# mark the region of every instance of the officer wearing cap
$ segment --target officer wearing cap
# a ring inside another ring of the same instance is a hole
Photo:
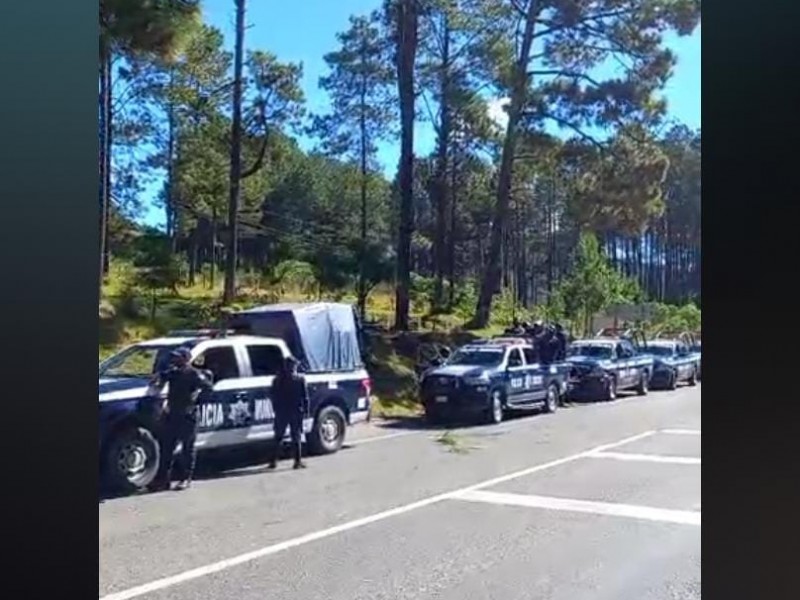
[[[563,325],[559,323],[555,323],[555,337],[557,341],[557,350],[555,358],[556,361],[562,361],[566,359],[567,339],[564,329]]]
[[[195,441],[197,432],[196,400],[202,391],[212,389],[211,376],[191,366],[191,354],[188,348],[181,347],[171,353],[171,363],[168,369],[160,372],[155,376],[152,382],[153,387],[160,390],[169,383],[169,389],[165,409],[161,445],[161,454],[162,460],[161,469],[155,485],[156,489],[167,489],[170,483],[174,461],[174,454],[178,443],[182,444],[182,458],[183,474],[177,489],[187,489],[190,485],[196,461]]]
[[[297,371],[298,363],[293,357],[287,357],[274,380],[272,393],[275,416],[273,445],[268,468],[276,469],[281,443],[288,427],[290,431],[294,460],[294,469],[306,468],[301,459],[302,426],[304,417],[307,413],[309,403],[307,386],[304,377]]]

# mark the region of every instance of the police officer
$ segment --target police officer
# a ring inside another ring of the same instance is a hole
[[[560,323],[556,323],[555,328],[555,337],[557,341],[557,350],[555,358],[556,361],[562,361],[566,359],[567,338],[563,327]]]
[[[301,459],[301,442],[303,417],[308,413],[308,391],[304,377],[298,373],[296,359],[287,356],[273,383],[273,402],[275,415],[274,440],[268,468],[272,469],[276,468],[282,441],[288,425],[290,433],[294,458],[294,469],[306,468]]]
[[[196,460],[195,442],[197,431],[196,401],[201,392],[212,388],[211,376],[195,368],[190,364],[191,354],[188,348],[181,347],[172,352],[170,367],[156,375],[151,384],[160,391],[168,382],[169,388],[163,421],[161,448],[161,469],[155,485],[156,489],[167,489],[170,483],[174,461],[174,455],[178,442],[182,444],[182,456],[183,476],[176,489],[185,489],[190,486]]]
[[[540,356],[543,363],[548,364],[553,362],[557,353],[557,350],[554,330],[551,326],[547,326],[544,330],[540,337]]]

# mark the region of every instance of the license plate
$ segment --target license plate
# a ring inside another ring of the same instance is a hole
[[[448,397],[446,396],[436,396],[435,400],[436,400],[437,403],[445,403],[448,401]]]

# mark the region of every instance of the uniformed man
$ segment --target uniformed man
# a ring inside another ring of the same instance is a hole
[[[550,326],[547,326],[540,337],[540,345],[539,343],[541,361],[546,364],[552,363],[555,359],[557,352],[557,342],[554,329]]]
[[[176,489],[185,489],[190,486],[196,461],[195,441],[197,433],[197,424],[196,401],[201,392],[212,388],[211,376],[195,368],[190,364],[191,354],[188,348],[181,347],[172,352],[170,367],[156,375],[150,384],[159,391],[168,383],[169,389],[162,422],[161,459],[161,469],[155,485],[156,489],[169,489],[174,462],[174,454],[178,443],[182,444],[182,478]]]
[[[309,400],[307,387],[304,377],[298,373],[296,360],[291,357],[287,357],[274,380],[272,393],[275,416],[274,439],[268,468],[272,469],[276,468],[282,441],[288,427],[290,431],[294,460],[294,469],[306,468],[301,459],[302,447],[302,432],[303,420],[308,411]]]
[[[560,323],[556,323],[555,328],[555,337],[557,341],[557,350],[555,358],[556,361],[564,361],[566,358],[567,341],[567,337],[563,327]]]

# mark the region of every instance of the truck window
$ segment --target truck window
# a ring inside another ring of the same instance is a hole
[[[508,359],[508,367],[517,367],[523,365],[522,358],[520,351],[516,347],[510,351]]]
[[[275,345],[247,345],[247,351],[251,365],[253,376],[271,376],[277,374],[284,359],[283,353],[279,347]]]
[[[523,353],[525,357],[526,363],[530,365],[538,363],[539,361],[536,350],[533,348],[529,348],[525,347],[527,348],[523,348]]]
[[[234,379],[240,377],[239,365],[232,347],[226,346],[206,349],[195,361],[196,366],[212,372],[214,376],[214,381],[217,382],[228,379]]]

